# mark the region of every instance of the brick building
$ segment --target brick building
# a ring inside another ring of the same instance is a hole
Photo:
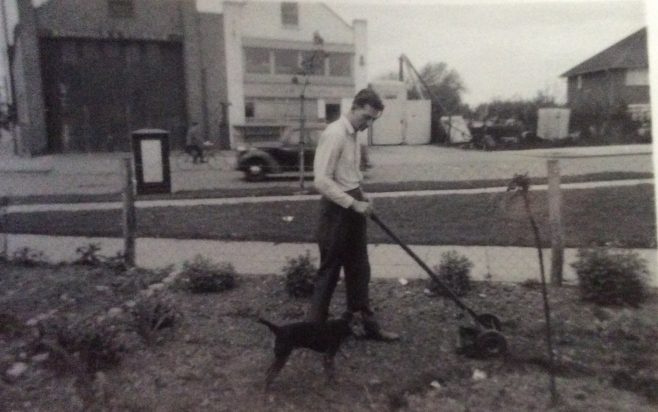
[[[560,76],[567,78],[567,93],[568,105],[572,111],[572,129],[602,134],[618,134],[617,138],[622,138],[624,127],[622,123],[631,123],[640,124],[650,121],[650,93],[647,44],[647,29],[643,28],[574,67]]]
[[[181,147],[188,124],[192,121],[200,122],[205,136],[227,148],[229,143],[226,122],[222,112],[227,108],[222,19],[220,14],[197,13],[195,0],[51,0],[34,9],[29,0],[18,0],[19,22],[15,31],[15,40],[11,55],[11,66],[18,117],[17,127],[19,151],[24,154],[129,150],[129,131],[146,127],[155,127],[171,131],[173,147]]]
[[[193,120],[199,122],[206,137],[223,148],[234,148],[252,133],[272,138],[284,127],[298,125],[300,117],[300,94],[304,80],[298,71],[303,59],[319,47],[314,40],[320,36],[325,40],[320,47],[325,57],[308,77],[304,113],[311,128],[339,116],[343,100],[352,98],[356,90],[367,85],[366,22],[360,19],[348,24],[324,4],[288,2],[224,2],[222,14],[197,12],[195,0],[50,0],[34,8],[29,0],[18,0],[19,22],[16,28],[11,55],[11,67],[18,118],[17,129],[19,151],[24,154],[129,150],[129,131],[141,128],[159,128],[171,131],[173,148],[182,148],[186,129]]]

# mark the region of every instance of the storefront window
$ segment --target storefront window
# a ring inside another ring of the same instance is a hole
[[[626,86],[648,86],[649,82],[648,69],[630,69],[626,71]]]
[[[268,74],[270,73],[270,54],[269,50],[262,48],[245,48],[245,65],[247,73]]]
[[[275,50],[275,74],[296,74],[299,70],[299,52],[292,50]]]
[[[302,62],[304,67],[308,74],[317,75],[324,75],[325,69],[325,62],[323,53],[320,51],[303,51],[302,54]]]
[[[352,55],[347,53],[334,53],[329,55],[329,76],[335,76],[350,77],[352,74]]]

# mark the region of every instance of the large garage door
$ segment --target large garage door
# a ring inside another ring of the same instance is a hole
[[[69,39],[41,39],[40,44],[47,116],[49,152],[75,152],[128,151],[130,131],[142,128],[158,128],[168,130],[172,133],[172,144],[178,148],[182,143],[186,125],[182,45],[178,42]]]

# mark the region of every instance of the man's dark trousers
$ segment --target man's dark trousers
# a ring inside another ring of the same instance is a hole
[[[327,319],[330,302],[338,281],[341,268],[344,268],[347,299],[347,310],[351,312],[361,311],[369,316],[371,312],[369,306],[368,286],[370,279],[370,268],[367,249],[367,221],[366,217],[349,208],[344,208],[323,197],[321,201],[321,213],[318,231],[318,239],[321,260],[316,279],[308,320],[321,322]],[[346,192],[358,200],[363,200],[363,196],[359,188]]]

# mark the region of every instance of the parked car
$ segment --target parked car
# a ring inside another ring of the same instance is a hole
[[[262,180],[268,175],[295,172],[299,171],[300,156],[299,139],[299,128],[291,127],[284,130],[279,140],[268,142],[256,142],[239,146],[237,150],[237,169],[243,172],[247,181],[257,181]],[[324,126],[311,126],[305,129],[306,137],[304,155],[304,171],[312,171],[315,150],[320,134]]]
[[[471,144],[475,148],[483,150],[490,150],[516,148],[520,147],[525,143],[535,138],[534,133],[526,130],[515,124],[507,125],[501,124],[487,125],[480,123],[471,125],[469,128],[472,138]]]

